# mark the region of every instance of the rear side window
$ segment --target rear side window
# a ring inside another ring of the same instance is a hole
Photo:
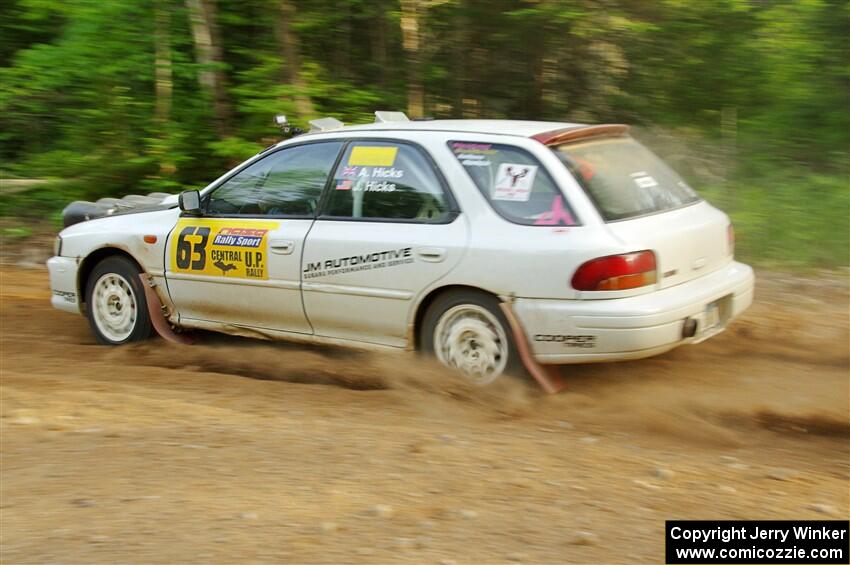
[[[498,144],[452,141],[448,146],[498,214],[511,222],[523,225],[570,226],[577,224],[575,217],[562,193],[548,173],[535,157],[526,151],[515,146]]]
[[[336,169],[322,216],[345,219],[360,219],[418,221],[429,223],[439,223],[449,220],[451,207],[443,186],[430,163],[418,149],[410,145],[392,142],[364,141],[350,143]]]
[[[561,145],[554,148],[555,152],[585,189],[606,221],[620,220],[673,209],[698,201],[700,197],[691,189],[681,177],[648,149],[632,138],[622,137],[586,141]]]

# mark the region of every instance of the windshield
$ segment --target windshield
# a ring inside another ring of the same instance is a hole
[[[606,221],[620,220],[673,209],[701,200],[680,176],[649,150],[632,138],[624,137],[592,140],[555,146],[553,150],[570,170],[586,191]]]

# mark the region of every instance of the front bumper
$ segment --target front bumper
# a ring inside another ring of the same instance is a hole
[[[47,261],[51,291],[51,305],[58,309],[77,314],[81,314],[81,298],[78,293],[77,283],[78,279],[78,262],[73,258],[54,256]]]
[[[727,325],[751,305],[753,299],[754,275],[750,266],[731,261],[727,266],[710,274],[670,288],[628,298],[588,300],[516,299],[513,308],[526,333],[536,360],[543,364],[562,364],[635,359],[659,354],[685,343],[698,343],[724,330]],[[697,332],[693,337],[683,338],[684,322],[689,318],[697,320]]]

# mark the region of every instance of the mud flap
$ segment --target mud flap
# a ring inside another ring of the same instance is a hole
[[[159,335],[164,339],[171,342],[186,345],[190,345],[195,342],[192,338],[184,334],[177,334],[163,315],[163,306],[148,276],[144,274],[139,274],[144,289],[148,310],[152,325]]]
[[[542,365],[534,359],[527,337],[521,324],[514,314],[511,305],[506,302],[501,302],[500,306],[512,330],[517,350],[525,368],[548,394],[556,394],[565,388],[566,384],[557,369],[551,366]]]

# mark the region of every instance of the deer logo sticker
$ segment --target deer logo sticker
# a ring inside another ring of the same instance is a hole
[[[494,185],[492,197],[493,200],[514,201],[525,202],[529,200],[534,180],[539,166],[510,163],[502,163],[499,167]]]

